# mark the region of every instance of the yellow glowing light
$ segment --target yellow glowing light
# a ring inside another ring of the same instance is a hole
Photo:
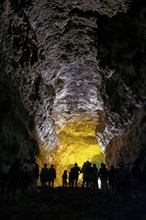
[[[78,165],[81,169],[84,162],[89,161],[93,164],[94,162],[99,167],[101,162],[105,162],[104,157],[104,155],[101,149],[101,148],[97,142],[95,131],[96,130],[97,122],[93,118],[85,117],[77,120],[71,121],[66,124],[60,129],[57,132],[57,136],[59,141],[59,145],[58,148],[45,151],[45,146],[41,147],[41,152],[38,161],[41,167],[45,163],[49,164],[48,163],[47,159],[47,155],[51,155],[53,159],[50,163],[53,163],[56,169],[57,174],[57,178],[55,182],[55,186],[61,185],[62,183],[62,176],[63,172],[65,169],[69,172],[71,167],[73,167],[75,163],[78,163]],[[79,179],[82,179],[82,176],[80,175]]]
[[[69,172],[70,168],[76,163],[78,163],[78,165],[81,169],[84,162],[89,161],[92,163],[96,163],[99,168],[100,162],[105,162],[103,153],[100,147],[97,142],[95,131],[96,130],[97,122],[92,118],[85,117],[87,118],[85,118],[80,118],[79,120],[75,120],[65,125],[58,131],[57,136],[60,144],[58,148],[52,152],[54,159],[53,164],[54,162],[57,172],[57,178],[56,185],[61,184],[61,178],[62,174],[65,169]]]

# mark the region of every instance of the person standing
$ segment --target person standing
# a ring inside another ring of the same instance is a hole
[[[53,165],[52,163],[51,166],[48,171],[48,186],[50,187],[54,187],[54,182],[56,178],[56,170]]]
[[[1,179],[1,183],[0,181],[1,189],[2,196],[3,194],[4,196],[7,190],[8,182],[8,181],[10,166],[11,168],[9,161],[4,161],[1,166],[1,177],[0,175]]]
[[[63,184],[62,183],[63,187],[67,187],[67,170],[64,170],[64,172],[62,176],[62,182]]]
[[[36,189],[37,188],[37,184],[39,176],[39,166],[35,161],[34,165],[33,174],[33,189]]]
[[[47,164],[44,164],[44,166],[41,170],[40,175],[41,186],[44,186],[47,182],[48,181],[49,169],[47,168]]]
[[[80,170],[80,168],[79,168],[77,163],[76,162],[73,168],[72,167],[73,180],[74,180],[73,183],[74,181],[73,186],[77,187],[78,178]]]
[[[105,164],[103,163],[101,163],[101,168],[99,170],[99,175],[101,182],[101,188],[103,192],[107,192],[108,189],[107,184],[108,173],[108,169],[107,169]]]
[[[116,171],[113,165],[110,167],[109,174],[109,187],[110,193],[116,192],[115,191],[115,183]]]
[[[97,169],[95,162],[93,165],[93,187],[94,189],[98,189],[98,167]]]

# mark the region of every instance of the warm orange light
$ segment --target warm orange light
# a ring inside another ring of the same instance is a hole
[[[61,184],[61,177],[63,172],[66,168],[69,172],[70,168],[75,164],[73,163],[78,163],[79,167],[81,168],[84,162],[89,161],[93,163],[96,163],[98,167],[101,162],[104,162],[104,156],[100,146],[98,145],[95,132],[97,123],[93,118],[85,117],[77,120],[71,121],[59,130],[57,134],[58,139],[60,144],[58,148],[52,152],[54,159],[53,163],[55,164],[57,171],[57,178],[58,176],[57,184]]]
[[[92,163],[96,163],[99,168],[100,162],[105,162],[104,160],[104,156],[102,151],[101,148],[97,142],[95,131],[96,130],[97,122],[93,118],[85,117],[77,120],[71,121],[66,124],[61,128],[57,131],[57,135],[59,142],[59,147],[55,149],[47,150],[46,152],[45,147],[42,147],[41,153],[39,158],[38,160],[39,164],[41,164],[43,160],[43,164],[46,160],[47,156],[47,154],[52,156],[53,160],[49,162],[53,163],[56,168],[57,173],[56,186],[62,184],[62,174],[65,169],[69,172],[70,168],[77,162],[80,167],[81,168],[84,162],[89,161]]]

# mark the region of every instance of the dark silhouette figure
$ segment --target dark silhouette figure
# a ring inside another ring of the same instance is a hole
[[[73,166],[71,173],[72,171],[73,179],[73,188],[74,186],[77,187],[78,178],[79,176],[80,168],[79,168],[77,163],[75,163],[74,168]]]
[[[41,171],[40,174],[41,187],[42,186],[43,186],[48,182],[49,170],[47,167],[47,164],[44,164],[44,166]]]
[[[24,193],[25,191],[30,189],[33,188],[33,177],[34,179],[33,171],[34,167],[30,160],[29,159],[25,159],[25,160],[21,167],[21,174],[20,179],[21,185],[20,183],[21,187],[21,192]]]
[[[48,171],[48,186],[50,187],[54,187],[54,182],[56,178],[56,171],[52,163],[51,166]]]
[[[141,183],[140,185],[141,175],[141,170],[138,164],[136,162],[131,170],[132,185],[132,190],[134,194],[138,194],[139,190],[140,192]]]
[[[20,176],[21,172],[20,168],[21,168],[20,160],[17,158],[11,166],[9,170],[8,177],[8,183],[7,196],[10,197],[12,196],[12,198],[15,194],[17,189],[19,188],[20,184]]]
[[[0,174],[1,179],[0,183],[1,185],[1,191],[2,195],[5,195],[6,194],[8,181],[10,167],[11,167],[8,161],[4,161],[4,163],[2,163],[1,168],[1,176]]]
[[[37,184],[39,176],[39,166],[35,161],[34,165],[33,174],[33,189],[36,189],[37,188]]]
[[[97,169],[96,164],[93,164],[93,187],[94,189],[98,189],[98,167]]]
[[[140,170],[139,166],[136,165],[135,164],[131,170],[131,175],[133,179],[140,179],[141,172],[141,168]]]
[[[124,193],[128,195],[131,193],[131,175],[129,167],[128,166],[125,170],[125,180],[124,189]]]
[[[145,164],[141,174],[141,179],[144,184],[146,184],[146,166]]]
[[[112,165],[109,171],[109,187],[110,193],[114,193],[115,191],[115,181],[116,171],[113,165]]]
[[[146,186],[146,164],[145,164],[142,171],[141,175],[142,187],[142,191],[145,192]]]
[[[101,163],[101,168],[99,170],[99,175],[101,182],[101,188],[103,192],[107,192],[108,187],[107,186],[108,171],[105,164],[103,163]]]
[[[87,167],[88,167],[90,162],[89,161],[85,161],[87,162],[83,162],[85,163],[83,164],[81,172],[83,173],[83,180],[82,187],[86,187],[87,186],[88,178]]]
[[[122,166],[121,164],[119,169],[117,169],[116,178],[116,184],[117,192],[121,194],[125,193],[125,189],[126,185],[125,186],[126,176],[126,171],[124,167],[123,168],[123,164]]]
[[[64,170],[64,172],[62,176],[62,182],[63,184],[62,183],[63,187],[67,187],[67,170]]]
[[[70,187],[74,187],[74,176],[73,169],[72,167],[69,173],[69,185]]]
[[[93,187],[94,175],[94,170],[92,166],[91,168],[91,163],[89,162],[86,167],[85,171],[86,181],[86,185],[87,189],[88,187],[92,188]]]

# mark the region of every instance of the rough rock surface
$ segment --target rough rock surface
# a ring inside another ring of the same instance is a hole
[[[1,68],[0,89],[0,141],[1,145],[0,150],[0,161],[3,160],[7,160],[11,162],[9,163],[13,162],[16,157],[23,158],[21,159],[30,158],[34,158],[37,154],[38,156],[39,150],[38,145],[36,141],[35,130],[33,119],[29,117],[27,112],[24,108],[24,107],[20,101],[20,98],[14,88],[8,81],[8,79],[5,81],[3,77],[3,72]]]
[[[22,104],[27,110],[30,116],[34,118],[35,127],[39,136],[38,140],[40,144],[44,144],[49,148],[53,148],[59,145],[57,135],[65,124],[83,118],[87,117],[96,121],[97,126],[96,131],[97,140],[105,153],[108,164],[130,163],[145,153],[145,143],[144,133],[146,124],[145,121],[145,94],[144,90],[145,80],[145,57],[144,53],[145,45],[145,2],[118,0],[110,0],[66,1],[60,0],[56,1],[38,0],[26,1],[16,0],[7,0],[1,3],[1,8],[3,11],[1,21],[2,29],[0,38],[1,40],[1,62],[5,70],[5,74],[18,90]]]

